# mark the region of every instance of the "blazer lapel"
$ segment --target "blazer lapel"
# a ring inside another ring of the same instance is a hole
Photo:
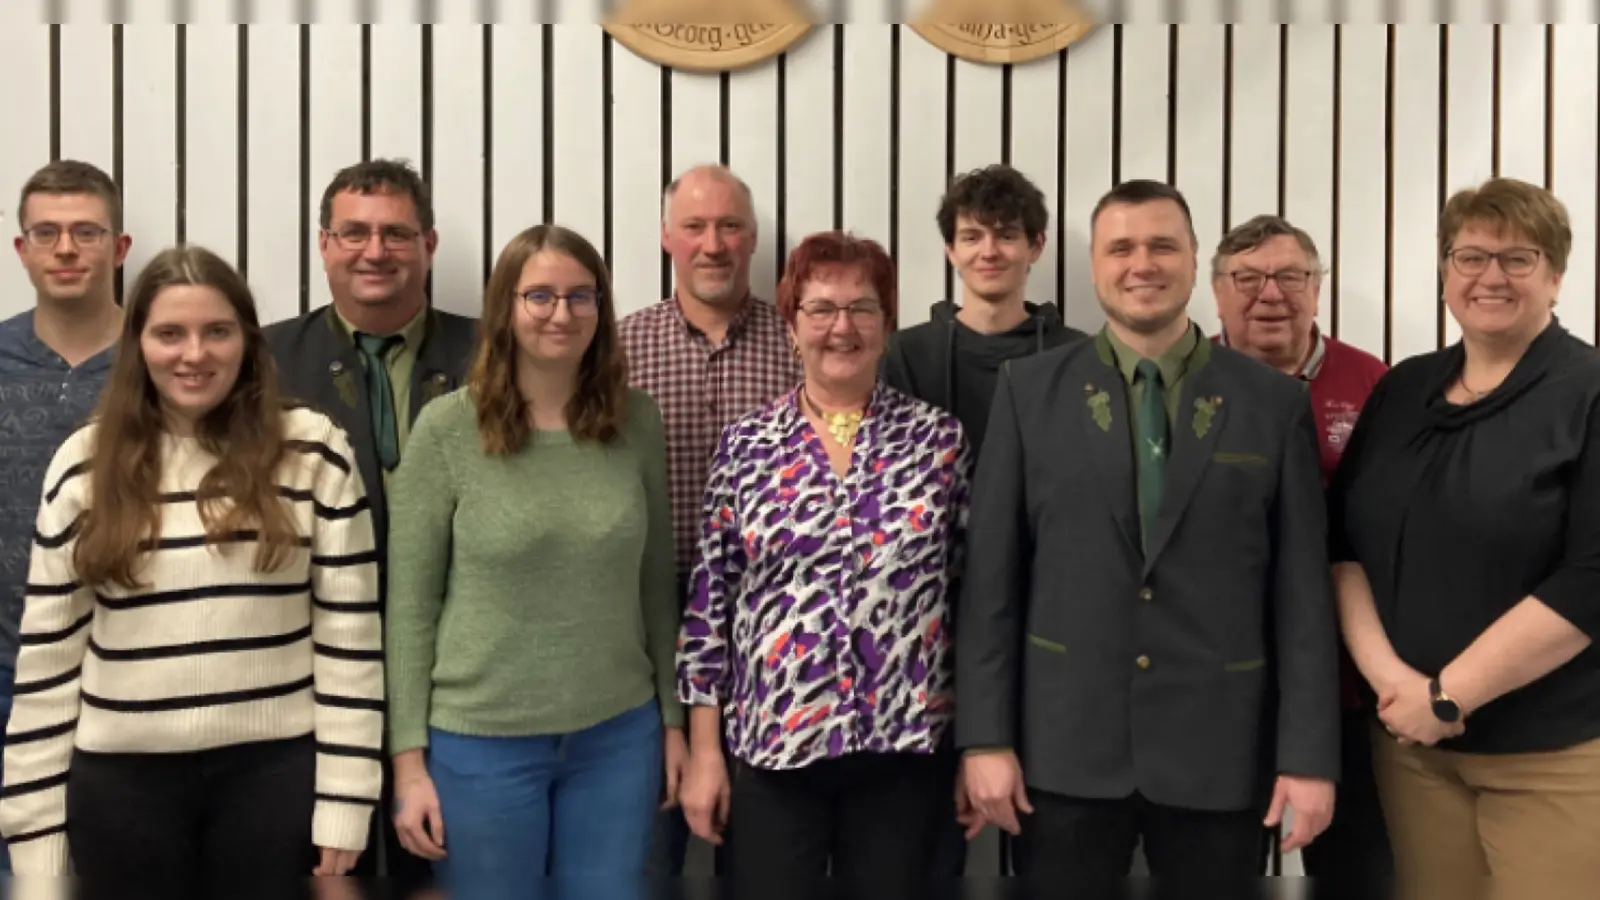
[[[1139,522],[1134,489],[1133,453],[1127,389],[1122,376],[1116,366],[1109,343],[1102,334],[1095,338],[1097,354],[1083,359],[1098,360],[1099,365],[1078,366],[1073,375],[1085,378],[1080,396],[1071,398],[1082,403],[1071,411],[1080,423],[1088,456],[1098,470],[1102,493],[1120,533],[1137,554],[1140,548]]]
[[[1227,423],[1227,403],[1219,388],[1216,370],[1208,365],[1211,353],[1210,343],[1202,336],[1184,381],[1173,427],[1172,453],[1168,462],[1166,482],[1159,514],[1153,528],[1145,560],[1146,577],[1181,520],[1194,491],[1210,463],[1218,437]]]
[[[414,424],[423,407],[456,387],[450,372],[465,369],[466,362],[459,360],[453,361],[446,358],[448,350],[441,334],[441,326],[436,312],[431,309],[426,313],[429,317],[412,375],[409,406],[409,421]]]
[[[379,532],[380,547],[386,523],[386,508],[384,489],[374,443],[363,366],[354,346],[344,335],[330,305],[324,313],[326,330],[311,329],[308,333],[319,337],[309,356],[324,367],[316,382],[317,389],[312,400],[345,430],[353,448],[373,514],[374,526]]]

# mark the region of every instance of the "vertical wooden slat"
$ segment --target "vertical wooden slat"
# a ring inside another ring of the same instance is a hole
[[[1014,66],[1012,75],[1011,124],[1012,165],[1031,180],[1044,194],[1050,217],[1045,249],[1030,271],[1028,282],[1028,300],[1037,303],[1058,303],[1058,236],[1062,213],[1056,201],[1059,194],[1060,180],[1058,147],[1064,130],[1058,116],[1063,56],[1057,54]]]
[[[618,159],[613,168],[613,192],[612,209],[614,252],[612,276],[619,316],[661,300],[661,193],[663,189],[660,155],[663,125],[660,98],[660,73],[655,65],[614,42],[611,55],[613,94],[612,106],[613,150]],[[677,112],[676,93],[673,112]]]
[[[87,0],[65,0],[68,12],[67,23],[59,27],[62,65],[60,74],[62,106],[60,117],[61,157],[91,163],[114,175],[112,54],[111,49],[112,26],[105,24],[98,4]]]
[[[1002,137],[1002,110],[1000,100],[1002,89],[1002,66],[994,64],[983,64],[957,59],[955,63],[955,91],[952,98],[955,109],[954,155],[953,168],[956,174],[1001,161]]]
[[[239,68],[237,26],[226,24],[188,25],[186,96],[187,145],[185,170],[179,175],[186,180],[186,240],[206,246],[237,266],[239,231],[239,189],[238,102]]]
[[[124,26],[124,104],[126,128],[124,134],[124,182],[122,186],[128,231],[136,236],[125,263],[125,284],[130,285],[153,254],[176,241],[176,155],[174,137],[176,126],[174,25],[141,24]]]
[[[1385,238],[1385,130],[1387,27],[1365,24],[1342,26],[1339,170],[1339,254],[1334,264],[1339,269],[1338,337],[1376,355],[1382,352],[1386,328],[1385,290],[1387,253]]]
[[[948,99],[945,86],[946,55],[907,27],[901,27],[900,125],[898,204],[900,327],[908,327],[928,320],[932,305],[945,298],[943,244],[934,219],[946,184],[944,153]]]
[[[1189,203],[1198,242],[1198,271],[1189,309],[1190,315],[1212,334],[1220,327],[1210,273],[1210,259],[1224,230],[1224,108],[1225,26],[1220,24],[1187,24],[1178,26],[1176,132],[1174,136],[1175,182]]]
[[[672,71],[671,76],[672,106],[672,152],[671,167],[673,171],[681,171],[695,165],[718,162],[720,155],[721,116],[720,103],[721,93],[719,76],[714,74],[679,71]],[[620,55],[630,53],[619,45],[614,52]]]
[[[1392,206],[1391,283],[1389,338],[1391,363],[1437,349],[1438,273],[1435,233],[1439,200],[1435,174],[1439,157],[1439,26],[1418,24],[1395,26],[1395,66]]]
[[[20,234],[17,204],[22,186],[35,171],[50,161],[50,95],[43,85],[49,70],[50,26],[21,3],[11,3],[0,8],[0,26],[6,33],[6,53],[0,53],[0,83],[34,86],[27,90],[11,90],[6,97],[5,114],[8,136],[0,142],[0,227],[9,239]],[[12,261],[0,266],[0,321],[33,307],[35,293],[21,266]]]
[[[1495,147],[1494,124],[1494,26],[1486,24],[1459,24],[1448,26],[1447,91],[1446,171],[1443,202],[1456,191],[1473,186],[1494,175]],[[1445,315],[1445,344],[1454,343],[1461,335],[1453,316]],[[1482,13],[1486,11],[1478,8],[1467,12]]]
[[[434,59],[449,62],[433,66],[434,126],[432,132],[432,196],[441,244],[433,267],[433,303],[437,308],[473,316],[481,314],[483,285],[482,260],[485,239],[482,210],[484,191],[481,171],[484,149],[484,70],[482,30],[459,15],[456,21],[442,21],[432,27]],[[531,210],[518,200],[506,200],[527,215]]]
[[[1501,175],[1521,179],[1540,186],[1546,184],[1546,121],[1546,39],[1544,26],[1536,24],[1500,25],[1499,102],[1500,119],[1497,129]]]
[[[1600,240],[1596,225],[1598,191],[1596,146],[1600,146],[1600,51],[1600,33],[1592,26],[1564,25],[1555,27],[1553,54],[1554,76],[1552,86],[1555,114],[1553,125],[1552,190],[1567,208],[1574,236],[1556,312],[1564,326],[1583,339],[1595,343],[1597,302],[1596,250]]]
[[[544,221],[545,194],[551,188],[544,184],[543,89],[544,76],[543,31],[546,26],[521,21],[517,24],[496,24],[491,33],[491,66],[490,141],[492,166],[491,231],[488,238],[491,259],[495,259],[512,236],[532,225]]]
[[[564,24],[554,25],[554,104],[553,167],[554,221],[577,231],[599,248],[604,230],[603,116],[606,99],[601,94],[601,80],[598,76],[602,55],[602,30],[590,25]]]
[[[777,241],[778,229],[776,221],[777,193],[777,61],[768,61],[741,71],[739,78],[731,79],[729,105],[729,167],[750,186],[754,201],[758,225],[757,248],[751,264],[751,290],[757,297],[774,300],[781,249]]]
[[[1093,288],[1090,264],[1091,212],[1102,194],[1112,186],[1112,133],[1114,109],[1111,93],[1104,88],[1113,77],[1113,35],[1111,27],[1103,27],[1087,36],[1067,50],[1065,119],[1061,128],[1064,147],[1062,212],[1065,276],[1064,317],[1069,325],[1082,329],[1099,329],[1104,317]]]
[[[1306,231],[1316,242],[1325,270],[1333,263],[1334,95],[1333,30],[1331,26],[1298,26],[1289,29],[1289,73],[1286,87],[1285,218]],[[1335,300],[1331,277],[1325,274],[1318,303],[1317,322],[1323,333],[1330,333]]]
[[[887,24],[858,24],[850,26],[845,44],[843,140],[843,224],[845,228],[889,246],[891,207],[890,156],[892,152],[889,123],[891,109],[890,80],[891,46],[894,26]]]
[[[1230,130],[1230,191],[1226,229],[1259,214],[1276,212],[1279,154],[1278,142],[1280,43],[1280,28],[1273,24],[1236,25],[1233,30],[1233,89]]]
[[[833,169],[834,147],[831,131],[834,118],[834,28],[816,28],[787,53],[786,127],[785,166],[785,254],[811,233],[831,229],[833,225],[834,173]]]
[[[310,147],[308,195],[311,219],[308,230],[311,258],[307,288],[311,310],[330,303],[332,298],[322,268],[318,231],[321,200],[324,191],[336,172],[361,160],[362,105],[360,88],[361,44],[361,27],[354,23],[354,5],[346,3],[341,15],[334,21],[316,25],[309,29],[311,57],[310,78]],[[271,139],[269,131],[259,136],[261,140]]]
[[[249,214],[247,238],[247,273],[263,323],[293,318],[300,310],[300,236],[313,225],[301,219],[299,198],[301,122],[299,107],[299,27],[283,22],[251,25],[248,30],[247,152],[246,204]]]
[[[408,160],[421,171],[423,154],[421,53],[422,49],[422,26],[414,23],[413,11],[404,5],[378,4],[379,22],[370,26],[370,104],[368,108],[368,123],[371,139],[370,154],[372,158],[399,158]],[[467,64],[467,60],[450,59],[447,65],[434,68],[448,70]]]
[[[1167,126],[1168,104],[1169,27],[1150,17],[1137,19],[1143,24],[1122,25],[1123,49],[1121,64],[1120,145],[1116,150],[1120,159],[1119,174],[1122,181],[1144,178],[1165,181],[1167,176],[1169,141]],[[1135,16],[1146,3],[1130,0],[1129,5]]]

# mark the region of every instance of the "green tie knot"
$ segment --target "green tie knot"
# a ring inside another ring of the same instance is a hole
[[[1135,368],[1137,376],[1149,386],[1153,385],[1158,390],[1162,387],[1163,381],[1162,374],[1159,366],[1155,361],[1148,359],[1140,359]]]

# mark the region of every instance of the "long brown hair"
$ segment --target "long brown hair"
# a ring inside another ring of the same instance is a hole
[[[158,492],[161,472],[161,437],[166,429],[159,396],[142,354],[141,337],[157,295],[171,286],[206,286],[221,292],[238,317],[245,345],[238,379],[226,399],[196,422],[193,431],[201,447],[219,460],[199,484],[198,500],[208,542],[216,542],[228,534],[255,526],[259,536],[254,565],[259,572],[278,568],[299,536],[273,478],[285,452],[282,415],[285,405],[278,392],[274,362],[260,326],[253,297],[243,278],[225,261],[202,247],[181,245],[160,251],[142,271],[128,294],[124,325],[111,371],[97,411],[89,506],[83,517],[73,559],[82,584],[114,583],[130,589],[142,587],[134,573],[141,556],[160,534],[162,499]]]
[[[545,224],[532,227],[514,236],[500,253],[486,287],[474,361],[468,376],[469,393],[476,404],[478,427],[486,455],[506,455],[521,450],[530,429],[514,376],[518,349],[513,321],[519,281],[527,261],[545,250],[569,256],[585,268],[595,280],[598,293],[596,332],[580,363],[576,389],[565,410],[573,438],[609,442],[619,435],[627,393],[627,370],[619,340],[609,275],[601,254],[584,237],[562,226]]]

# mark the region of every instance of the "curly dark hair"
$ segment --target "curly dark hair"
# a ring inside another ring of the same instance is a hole
[[[986,227],[994,228],[1020,224],[1030,243],[1035,243],[1049,226],[1049,214],[1044,193],[1019,171],[1009,165],[995,164],[964,173],[955,178],[941,202],[937,215],[937,220],[945,245],[954,244],[957,218],[964,213]]]

